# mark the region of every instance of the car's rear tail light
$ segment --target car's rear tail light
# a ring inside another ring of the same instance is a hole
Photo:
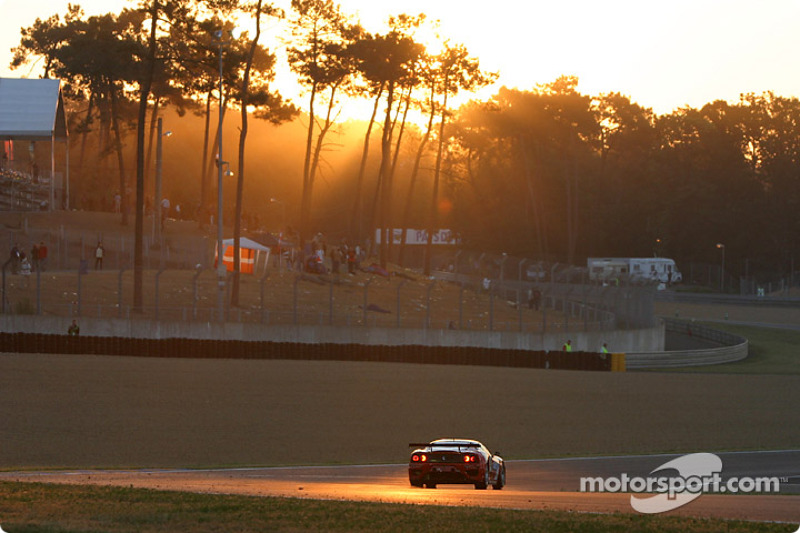
[[[463,457],[463,461],[466,463],[472,463],[476,462],[476,456],[467,454],[466,453]]]
[[[424,454],[413,454],[411,458],[412,462],[426,462],[428,457]]]
[[[420,459],[419,455],[415,454],[411,457],[412,462],[419,462],[420,460]]]

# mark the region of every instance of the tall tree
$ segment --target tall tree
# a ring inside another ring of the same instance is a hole
[[[437,143],[437,152],[430,210],[424,268],[424,273],[430,276],[433,245],[433,235],[437,228],[438,220],[439,198],[442,158],[445,140],[444,136],[446,120],[448,115],[448,98],[457,94],[460,90],[473,91],[491,83],[498,75],[480,70],[479,60],[470,56],[466,46],[446,44],[438,59],[437,78],[437,92],[441,99],[439,133]]]
[[[13,55],[10,65],[11,69],[16,69],[26,66],[32,69],[39,60],[43,60],[43,67],[42,78],[48,78],[58,60],[57,54],[61,47],[68,43],[73,33],[70,24],[80,19],[85,15],[79,5],[69,4],[62,23],[61,15],[55,14],[44,20],[37,18],[31,27],[20,29],[21,36],[20,44],[11,50]]]
[[[313,190],[320,157],[325,137],[335,122],[338,91],[347,82],[353,71],[351,56],[347,51],[348,45],[360,32],[360,28],[349,23],[337,4],[330,0],[292,0],[293,17],[290,21],[294,45],[288,50],[291,69],[299,76],[299,81],[308,88],[308,121],[304,161],[300,221],[301,240],[310,235]],[[324,119],[318,123],[316,107],[322,92],[327,92],[327,106]]]
[[[390,212],[392,156],[392,141],[395,122],[392,117],[395,110],[396,91],[405,85],[411,77],[416,63],[424,52],[424,47],[399,31],[393,30],[385,35],[365,35],[353,48],[359,63],[359,69],[364,77],[375,86],[384,88],[380,93],[386,98],[381,141],[381,158],[377,190],[381,192],[377,196],[378,227],[381,233],[379,262],[385,269],[388,259],[388,241],[392,238],[386,234],[391,216]]]
[[[270,83],[274,78],[275,56],[258,45],[261,34],[261,15],[277,16],[281,13],[271,5],[264,6],[262,0],[258,0],[255,6],[246,6],[245,11],[252,10],[255,22],[256,30],[250,44],[238,97],[241,108],[241,125],[238,149],[238,171],[236,195],[234,229],[234,274],[230,305],[239,306],[239,299],[241,266],[240,261],[240,243],[242,227],[242,201],[245,179],[245,148],[248,131],[248,116],[252,108],[258,110],[256,116],[276,124],[292,118],[296,113],[294,106],[285,104],[279,94],[270,91]]]

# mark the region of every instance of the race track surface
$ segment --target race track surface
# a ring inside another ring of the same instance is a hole
[[[678,455],[651,455],[518,461],[507,461],[508,485],[501,491],[492,490],[480,491],[469,486],[441,485],[436,489],[413,488],[408,484],[406,465],[386,465],[252,468],[196,470],[159,470],[44,472],[10,472],[0,474],[0,480],[102,485],[120,485],[165,490],[340,500],[369,501],[415,504],[471,506],[539,510],[563,510],[594,513],[633,513],[628,493],[578,493],[580,477],[640,476],[644,476]],[[722,477],[778,477],[781,481],[779,494],[744,495],[706,494],[668,514],[685,516],[799,523],[800,517],[800,450],[765,452],[735,452],[718,454],[723,463]]]

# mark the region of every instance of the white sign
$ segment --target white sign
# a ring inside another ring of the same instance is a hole
[[[460,244],[460,239],[454,231],[447,229],[441,229],[433,234],[432,245],[447,245],[454,246]],[[406,229],[406,245],[426,245],[428,236],[427,230],[423,229]],[[391,229],[393,238],[392,243],[397,245],[401,244],[403,230],[400,228]],[[376,228],[375,235],[375,244],[381,244],[382,240],[382,233],[388,233],[388,229],[382,230]]]

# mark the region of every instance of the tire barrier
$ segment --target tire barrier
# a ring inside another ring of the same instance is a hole
[[[376,345],[321,343],[288,343],[263,341],[213,340],[181,338],[154,339],[142,338],[75,336],[29,333],[0,333],[0,351],[22,353],[79,354],[167,358],[240,359],[388,362],[423,364],[488,366],[595,371],[625,371],[624,354],[603,354],[592,352],[534,351],[477,347],[441,347],[418,345]]]

